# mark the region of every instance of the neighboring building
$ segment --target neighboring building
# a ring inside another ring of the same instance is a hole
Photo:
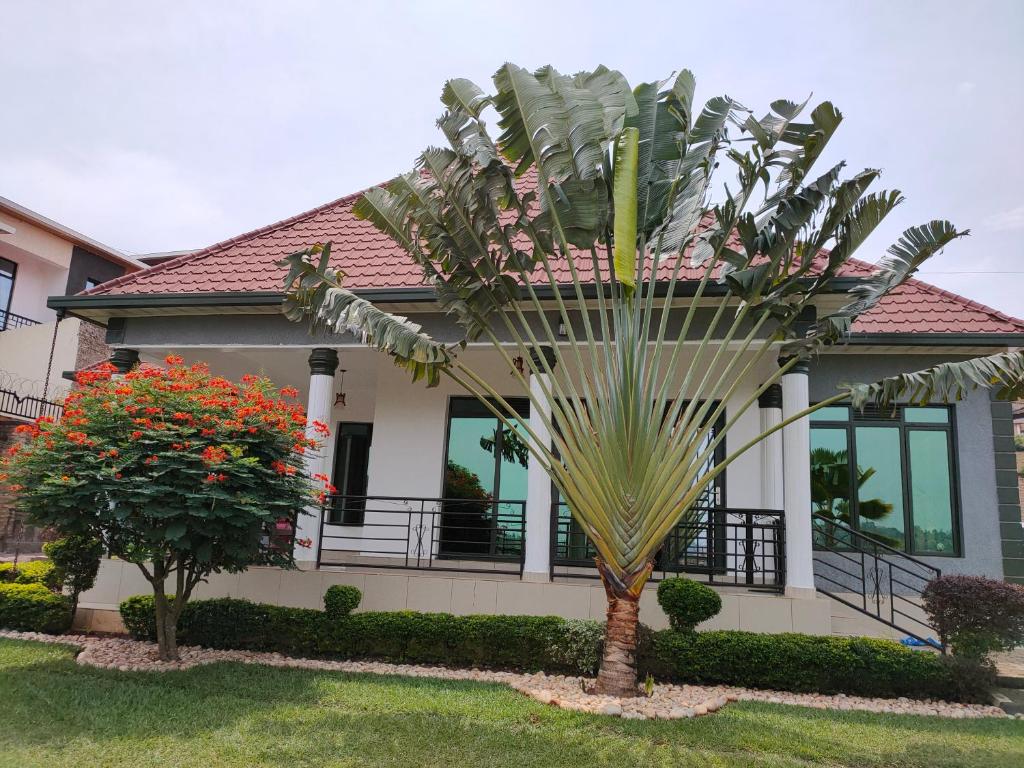
[[[315,546],[296,551],[305,571],[258,570],[214,577],[201,595],[231,595],[298,605],[319,605],[325,586],[351,582],[364,591],[363,609],[409,609],[485,613],[550,613],[603,618],[605,604],[585,537],[553,495],[546,477],[482,438],[502,438],[495,418],[451,384],[426,389],[352,335],[311,334],[305,325],[288,322],[281,312],[284,255],[327,240],[349,287],[398,313],[412,317],[437,339],[461,337],[451,319],[439,312],[419,269],[394,242],[352,214],[353,195],[283,221],[111,281],[82,295],[53,297],[49,306],[106,326],[116,365],[127,371],[137,360],[159,362],[168,352],[207,362],[220,374],[264,373],[280,385],[294,385],[308,400],[309,415],[336,427],[324,454],[312,460],[340,489],[321,520],[311,515],[299,527]],[[721,587],[725,608],[713,625],[765,631],[929,633],[915,622],[919,590],[936,569],[1024,581],[1024,557],[1011,432],[1011,406],[978,391],[957,404],[860,414],[837,406],[793,425],[731,464],[690,531],[677,531],[658,560],[658,574],[687,572]],[[856,323],[850,345],[826,351],[805,370],[795,370],[739,419],[728,439],[743,441],[802,402],[828,396],[839,382],[874,379],[946,360],[994,352],[1024,343],[1024,321],[913,279]],[[811,495],[809,447],[827,449],[855,470],[875,470],[859,487],[839,489],[830,505]],[[82,598],[97,627],[124,596],[149,589],[132,567],[108,561],[96,588]],[[464,352],[525,416],[530,405],[497,354],[472,343]],[[649,589],[642,599],[642,619],[655,626],[664,621]],[[815,524],[818,550],[799,527],[811,503],[821,515]],[[835,284],[841,293],[872,270],[859,263]],[[763,379],[745,380],[727,408],[739,407]]]
[[[101,327],[72,317],[57,321],[64,311],[48,308],[47,297],[72,295],[141,268],[142,264],[122,253],[9,200],[0,197],[0,451],[15,439],[14,427],[42,415],[59,415],[59,401],[69,386],[62,374],[105,360],[110,355]],[[0,552],[21,536],[4,500],[0,496]]]
[[[1012,404],[1013,434],[1016,436],[1020,436],[1024,437],[1024,402],[1017,402]]]

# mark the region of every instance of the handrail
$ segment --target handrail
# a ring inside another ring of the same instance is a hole
[[[0,310],[0,331],[10,330],[22,327],[26,327],[40,325],[40,321],[29,318],[4,310]]]
[[[815,546],[813,558],[815,577],[819,591],[865,615],[927,644],[934,644],[918,627],[932,629],[921,616],[919,599],[928,583],[941,575],[941,569],[883,543],[832,518],[812,512],[812,523],[821,523],[823,527],[815,526],[812,533]],[[920,615],[912,615],[904,609],[915,607]],[[858,600],[849,599],[848,594],[860,595]],[[842,567],[843,563],[849,564],[848,568]],[[907,627],[907,623],[919,625]]]
[[[693,508],[693,516],[677,525],[666,538],[656,558],[651,579],[656,580],[683,573],[701,575],[709,583],[726,586],[739,586],[759,590],[783,591],[786,579],[785,527],[783,510],[702,506]],[[555,501],[552,506],[551,576],[563,578],[597,578],[593,556],[597,553],[582,529],[574,525],[572,518],[558,513],[567,506],[565,502]]]

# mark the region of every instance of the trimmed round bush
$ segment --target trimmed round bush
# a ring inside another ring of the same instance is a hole
[[[0,584],[0,628],[58,634],[68,630],[71,623],[70,601],[62,595],[55,594],[40,583],[28,584]]]
[[[662,581],[657,588],[657,600],[669,619],[670,625],[677,631],[692,631],[702,622],[711,619],[720,612],[722,605],[720,596],[710,586],[682,577],[674,577]]]
[[[348,585],[333,585],[326,590],[324,597],[324,611],[330,618],[342,618],[350,614],[360,604],[362,593],[358,588]]]

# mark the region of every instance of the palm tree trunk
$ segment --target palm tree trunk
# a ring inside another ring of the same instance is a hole
[[[650,575],[652,566],[649,562],[642,571],[633,575],[627,584],[614,576],[599,557],[597,565],[606,593],[608,604],[605,638],[602,661],[594,688],[594,693],[624,697],[634,697],[638,695],[636,658],[638,641],[639,615],[639,598],[643,587]]]
[[[629,594],[617,597],[609,596],[608,600],[607,619],[603,657],[594,689],[595,693],[624,697],[638,696],[637,679],[636,656],[639,616],[639,599]]]

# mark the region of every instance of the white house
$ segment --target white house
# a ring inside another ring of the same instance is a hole
[[[263,228],[115,279],[78,295],[52,297],[48,306],[105,327],[115,364],[125,371],[139,361],[159,362],[168,352],[208,362],[216,372],[234,378],[253,371],[301,390],[311,417],[332,424],[334,435],[311,469],[329,474],[340,493],[325,510],[304,520],[297,535],[314,543],[297,551],[304,569],[295,573],[262,568],[213,578],[199,596],[227,595],[317,607],[326,585],[352,583],[364,590],[363,609],[407,609],[479,613],[553,613],[573,617],[603,617],[605,600],[589,558],[588,543],[560,504],[542,470],[518,456],[490,414],[452,384],[426,389],[353,336],[315,335],[282,316],[282,257],[315,243],[329,241],[349,287],[422,324],[437,339],[459,339],[450,319],[440,314],[419,270],[395,243],[352,214],[353,195]],[[684,572],[720,587],[726,607],[713,625],[754,630],[925,635],[914,598],[938,569],[1023,581],[1024,563],[1009,406],[980,391],[957,404],[858,414],[837,406],[794,424],[731,464],[691,525],[668,538],[655,576]],[[873,379],[948,359],[993,352],[1024,344],[1024,322],[915,279],[857,322],[849,345],[826,352],[807,368],[795,369],[742,417],[728,438],[737,441],[831,393],[839,381]],[[120,599],[149,588],[131,566],[107,562],[96,588],[83,597],[85,621],[104,627]],[[811,489],[811,450],[824,449],[848,462],[851,477],[871,476],[838,492],[827,506]],[[527,418],[529,405],[504,362],[491,350],[471,345],[464,353]],[[656,626],[664,621],[649,590],[642,599],[641,619]],[[871,270],[862,263],[836,282],[836,292],[847,290]],[[726,414],[757,389],[765,370],[740,386]],[[693,348],[684,350],[682,366],[693,360]]]

